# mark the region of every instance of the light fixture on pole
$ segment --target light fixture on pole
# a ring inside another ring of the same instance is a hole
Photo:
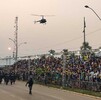
[[[101,19],[98,14],[93,10],[95,9],[93,9],[87,5],[85,5],[85,8],[88,8],[92,10],[99,19],[100,21]]]
[[[15,56],[16,50],[15,52],[16,48],[15,50],[16,46],[16,44],[15,40],[11,39],[10,37],[9,40],[11,40],[14,44],[13,55],[14,60],[16,60]]]
[[[15,47],[13,51],[13,58],[16,60],[15,56],[16,57],[15,55],[16,51],[16,43],[13,39],[9,38],[9,40],[10,40],[14,43],[14,47]],[[19,44],[18,43],[17,50],[21,45],[26,44],[27,44],[27,42],[23,42]],[[9,47],[8,49],[10,49]],[[18,53],[17,52],[17,54],[18,54]]]
[[[23,44],[27,44],[27,42],[23,42],[19,44],[18,47],[22,45]]]

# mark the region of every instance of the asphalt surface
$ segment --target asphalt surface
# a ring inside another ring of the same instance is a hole
[[[34,84],[33,86],[32,95],[28,94],[28,87],[25,86],[26,83],[25,82],[21,82],[17,81],[16,83],[12,85],[8,84],[9,85],[1,84],[0,85],[0,100],[101,100],[101,98],[98,98],[90,96],[85,95],[78,93],[68,91],[59,89],[51,88],[53,87],[48,87],[40,85],[38,85]]]

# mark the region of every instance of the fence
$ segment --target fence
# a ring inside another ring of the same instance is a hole
[[[84,81],[72,80],[68,80],[70,81],[65,81],[65,83],[64,87],[76,88],[81,89],[88,90],[92,91],[101,92],[101,82],[94,82],[90,81],[92,82],[88,81]],[[40,76],[40,77],[35,78],[35,81],[41,84],[49,85],[49,84],[58,86],[62,86],[62,78],[58,80],[55,80],[51,78],[47,78],[49,77],[45,78]]]

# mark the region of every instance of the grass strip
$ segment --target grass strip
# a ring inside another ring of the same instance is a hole
[[[93,96],[97,97],[101,97],[101,92],[98,92],[87,90],[75,88],[66,87],[62,87],[58,85],[49,84],[45,85],[40,83],[36,83],[42,85],[49,87],[53,87],[54,88],[66,90],[70,91],[84,94]]]

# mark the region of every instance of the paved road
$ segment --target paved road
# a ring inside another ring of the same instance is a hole
[[[16,84],[12,85],[10,85],[10,84],[6,86],[5,84],[1,84],[0,87],[0,100],[101,100],[100,98],[90,97],[92,96],[87,96],[85,95],[72,92],[58,89],[50,88],[52,87],[47,87],[39,85],[34,84],[32,93],[34,94],[30,95],[28,93],[28,87],[25,86],[25,82],[16,82]]]

